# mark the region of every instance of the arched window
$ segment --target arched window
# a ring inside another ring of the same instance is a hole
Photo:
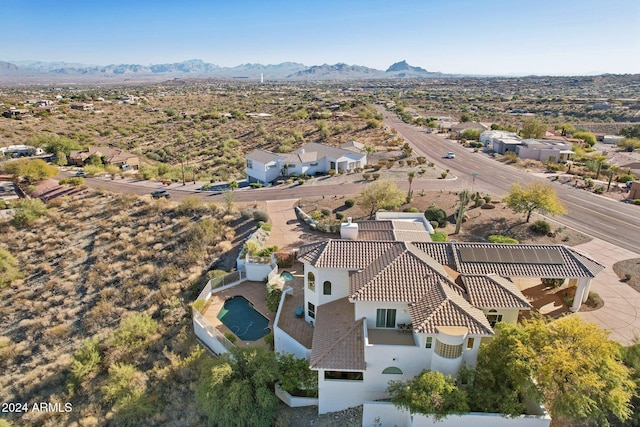
[[[397,367],[386,367],[382,372],[382,374],[398,374],[402,375],[403,374],[402,370]]]
[[[308,272],[307,279],[308,285],[308,289],[312,291],[315,291],[315,277],[314,273],[310,272]]]
[[[331,295],[331,282],[329,281],[325,281],[323,284],[323,295]]]

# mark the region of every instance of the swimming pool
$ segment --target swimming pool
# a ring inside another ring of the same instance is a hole
[[[241,296],[235,296],[225,301],[223,307],[216,317],[239,338],[244,341],[255,341],[267,335],[270,331],[268,327],[269,320],[254,309],[253,305],[245,298]]]
[[[280,274],[280,277],[286,281],[294,281],[294,277],[290,272],[286,271],[285,271]]]

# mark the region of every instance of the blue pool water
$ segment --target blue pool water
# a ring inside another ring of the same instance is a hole
[[[294,277],[293,276],[290,272],[285,271],[281,273],[280,276],[281,277],[286,281],[294,281]]]
[[[252,304],[245,298],[241,296],[237,296],[226,300],[223,306],[217,317],[217,318],[239,338],[244,341],[255,341],[263,337],[271,331],[268,327],[269,320],[254,309]]]

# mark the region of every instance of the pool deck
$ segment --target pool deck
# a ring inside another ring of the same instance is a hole
[[[294,275],[294,281],[286,282],[285,287],[289,286],[293,289],[293,293],[286,296],[281,311],[278,326],[285,332],[301,344],[307,349],[311,349],[314,328],[304,320],[304,317],[295,317],[296,308],[304,306],[304,288],[303,263],[295,262],[292,268],[285,269]]]
[[[252,303],[255,310],[264,316],[269,320],[269,327],[273,332],[273,326],[275,314],[269,312],[266,305],[265,292],[265,282],[245,281],[237,285],[213,294],[209,300],[203,315],[216,329],[222,333],[232,333],[217,317],[226,300],[235,296],[242,296]],[[251,341],[244,341],[238,338],[234,345],[239,347],[250,346],[259,346],[267,348],[270,346],[262,339]]]

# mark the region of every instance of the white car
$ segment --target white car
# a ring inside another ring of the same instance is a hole
[[[448,152],[445,157],[449,159],[454,159],[455,157],[455,153],[451,152]]]

